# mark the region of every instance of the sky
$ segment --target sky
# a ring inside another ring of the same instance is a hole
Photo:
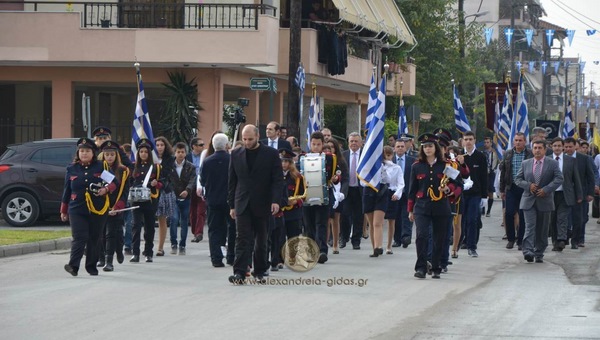
[[[541,19],[566,29],[573,29],[575,32],[572,45],[569,47],[568,39],[565,39],[565,52],[564,57],[580,57],[582,61],[586,62],[584,69],[586,86],[585,93],[587,95],[590,88],[590,82],[594,82],[595,93],[600,93],[600,1],[598,0],[541,0],[542,5],[547,15]],[[597,32],[595,34],[588,36],[585,30],[595,29]],[[595,60],[599,65],[594,65]]]

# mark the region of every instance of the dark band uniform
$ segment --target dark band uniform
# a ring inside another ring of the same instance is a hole
[[[136,155],[136,164],[133,171],[131,181],[131,187],[141,187],[148,171],[152,165],[152,172],[146,187],[151,188],[151,200],[144,202],[129,202],[133,206],[139,206],[138,209],[133,210],[132,246],[133,256],[130,262],[138,262],[140,253],[140,233],[143,227],[144,232],[145,248],[143,255],[146,256],[146,262],[152,262],[153,252],[153,244],[155,232],[155,214],[158,206],[160,190],[163,185],[161,181],[162,176],[160,164],[153,164],[137,159],[140,155]],[[139,140],[136,146],[138,153],[141,148],[147,148],[150,153],[153,149],[152,143],[149,140],[144,138]],[[151,183],[155,178],[158,182],[156,186],[152,188]]]
[[[285,186],[285,203],[282,208],[286,229],[287,238],[298,236],[301,232],[301,228],[303,215],[303,211],[302,209],[305,191],[305,181],[303,176],[299,172],[295,180],[290,174],[289,171],[283,174]],[[287,160],[293,163],[294,153],[290,150],[282,149],[284,150],[280,150],[280,155],[282,160]],[[291,197],[297,198],[295,204],[290,204],[289,198],[293,198]]]
[[[427,272],[427,259],[429,235],[429,226],[433,225],[433,232],[432,269],[438,276],[441,271],[440,260],[443,240],[447,235],[448,220],[451,215],[450,201],[446,195],[438,189],[444,176],[443,172],[447,164],[444,160],[439,159],[431,166],[425,161],[417,161],[412,165],[410,187],[408,194],[408,200],[407,209],[414,214],[417,235],[416,240],[417,259],[415,267],[416,274]],[[450,179],[447,186],[450,190],[449,196],[459,196],[462,191],[462,183]],[[432,134],[424,134],[418,138],[422,145],[428,143],[437,143],[437,137]]]
[[[104,185],[103,181],[100,176],[105,169],[104,162],[98,161],[95,154],[89,164],[78,161],[68,166],[66,170],[65,181],[60,210],[61,214],[68,214],[73,238],[69,263],[64,268],[74,276],[76,276],[85,250],[86,254],[85,269],[91,275],[98,275],[96,265],[98,258],[98,247],[100,234],[106,220],[106,216],[109,206],[108,196],[97,196],[90,191],[90,184]],[[85,148],[90,149],[96,152],[94,141],[88,138],[80,138],[77,143],[78,149]],[[109,186],[109,190],[114,190],[115,186]]]
[[[95,137],[103,137],[108,136],[110,140],[112,133],[112,131],[108,128],[104,126],[99,126],[93,130],[92,135]],[[121,162],[121,164],[129,168],[131,173],[133,169],[133,164],[129,158],[127,156],[124,150],[120,148],[119,147],[118,151]]]
[[[118,213],[115,215],[108,215],[106,226],[106,247],[105,249],[106,261],[103,271],[113,271],[113,256],[116,251],[118,263],[123,263],[123,213]],[[129,190],[129,168],[121,164],[117,166],[115,161],[114,165],[108,167],[108,171],[116,177],[110,185],[116,189],[109,194],[110,210],[119,210],[126,207]],[[121,150],[119,144],[112,141],[107,141],[102,144],[100,148],[102,152],[109,151],[113,151],[117,152],[117,157],[120,157],[117,150]]]

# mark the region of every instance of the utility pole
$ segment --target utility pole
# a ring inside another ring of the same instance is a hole
[[[288,90],[288,104],[287,113],[288,119],[287,123],[288,135],[300,137],[299,124],[299,90],[295,82],[295,75],[301,59],[301,26],[302,4],[302,0],[290,0],[290,30],[289,63]]]

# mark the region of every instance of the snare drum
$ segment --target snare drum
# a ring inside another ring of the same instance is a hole
[[[303,204],[308,206],[317,205],[329,205],[329,197],[326,176],[326,159],[325,154],[312,154],[310,153],[300,157],[300,172],[304,177],[306,184],[306,199]]]
[[[150,188],[144,187],[132,187],[130,189],[128,198],[129,202],[146,202],[151,200],[151,196],[150,195],[151,193]]]

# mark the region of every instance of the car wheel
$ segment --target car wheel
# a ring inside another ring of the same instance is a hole
[[[4,220],[9,224],[16,227],[26,227],[32,225],[37,221],[40,211],[38,202],[31,194],[24,192],[14,192],[7,196],[2,203],[2,215]]]

